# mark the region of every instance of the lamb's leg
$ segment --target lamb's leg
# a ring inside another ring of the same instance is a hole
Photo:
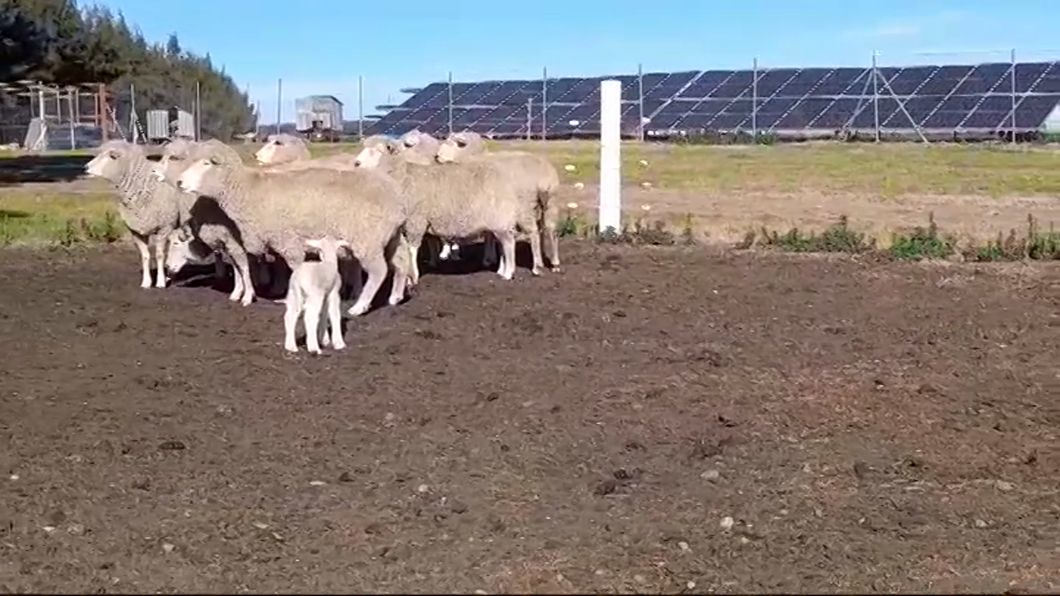
[[[140,253],[141,258],[142,278],[140,287],[145,289],[152,287],[152,281],[150,271],[150,263],[151,259],[150,250],[147,240],[138,234],[133,233],[132,237],[136,246]]]
[[[156,277],[155,288],[165,288],[168,282],[165,267],[167,252],[170,236],[168,233],[164,233],[158,232],[154,237],[155,260],[156,266]]]
[[[306,333],[306,339],[307,349],[310,353],[317,354],[321,354],[321,349],[319,343],[319,330],[320,320],[324,304],[324,296],[314,293],[306,295],[305,308],[303,312],[303,320]]]
[[[296,295],[297,289],[293,287],[288,292],[286,298],[286,307],[284,319],[285,331],[285,350],[292,352],[297,352],[298,350],[295,338],[297,323],[301,309],[300,301]]]
[[[495,231],[494,233],[502,249],[502,262],[498,273],[503,279],[508,280],[513,279],[515,270],[515,257],[516,243],[514,231],[509,230]]]
[[[327,305],[330,330],[331,344],[334,350],[341,350],[347,348],[342,335],[340,297],[338,291],[336,290],[329,295]]]
[[[386,277],[389,270],[387,262],[383,254],[377,254],[370,257],[360,259],[361,265],[367,273],[367,280],[361,293],[354,304],[348,309],[347,313],[352,316],[360,316],[368,311],[376,294]]]

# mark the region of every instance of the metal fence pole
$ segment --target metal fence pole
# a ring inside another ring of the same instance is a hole
[[[451,70],[448,74],[448,98],[447,102],[448,106],[448,134],[451,135],[454,133],[453,118],[453,80],[452,73]]]
[[[75,131],[74,104],[73,96],[76,92],[73,87],[69,87],[67,92],[68,112],[70,120],[69,125],[69,131],[71,147],[72,151],[77,149]]]
[[[358,139],[363,138],[363,120],[364,116],[363,105],[363,76],[358,76],[358,118],[357,129]]]
[[[874,141],[878,143],[881,139],[880,123],[879,118],[879,100],[878,79],[879,75],[877,61],[878,52],[875,49],[872,54],[872,68],[873,96],[874,128]]]
[[[638,63],[638,115],[638,140],[643,143],[645,139],[644,104],[643,73],[642,64]]]
[[[547,94],[547,88],[548,72],[547,67],[543,67],[542,76],[542,91],[541,134],[541,140],[547,140],[547,109],[548,105]]]
[[[1014,144],[1016,141],[1016,128],[1017,122],[1016,118],[1017,98],[1018,89],[1016,71],[1017,67],[1016,56],[1016,51],[1013,47],[1010,54],[1011,62],[1011,110],[1012,114],[1011,119],[1012,128],[1010,141]]]
[[[130,106],[131,110],[130,115],[130,124],[134,124],[137,114],[135,88],[134,84],[130,84],[129,88],[130,98]],[[138,138],[135,132],[135,128],[131,127],[130,136],[134,144],[138,142]],[[115,121],[119,117],[115,113]]]
[[[753,60],[752,96],[751,124],[752,128],[753,142],[757,144],[758,140],[757,111],[758,105],[758,59],[756,56]]]
[[[281,127],[282,101],[282,78],[278,78],[277,95],[276,120],[275,130],[276,134],[280,134]]]
[[[527,99],[526,126],[526,140],[529,141],[532,139],[532,96]]]

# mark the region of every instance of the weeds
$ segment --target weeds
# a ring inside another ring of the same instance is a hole
[[[867,252],[875,249],[875,240],[866,241],[866,235],[850,228],[847,216],[841,216],[837,222],[820,234],[802,232],[796,227],[783,234],[763,228],[760,237],[762,245],[787,252],[809,253],[814,252],[849,253],[854,254]],[[753,231],[736,248],[749,248],[754,245],[757,238]]]
[[[84,244],[109,244],[117,242],[125,236],[125,228],[119,217],[110,211],[104,212],[102,216],[57,218],[45,215],[0,211],[0,246],[19,244],[68,247]]]
[[[904,260],[941,259],[947,258],[956,252],[956,239],[940,235],[933,213],[930,213],[928,227],[917,226],[910,234],[894,234],[892,244],[888,251],[891,257]]]

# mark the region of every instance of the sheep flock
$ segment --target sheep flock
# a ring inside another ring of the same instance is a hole
[[[141,256],[141,288],[166,288],[170,277],[189,264],[213,264],[216,276],[233,275],[232,301],[250,305],[264,286],[285,295],[285,350],[296,352],[294,324],[302,318],[308,351],[318,354],[323,346],[343,350],[338,297],[343,289],[356,298],[345,314],[354,318],[367,312],[387,277],[393,278],[388,304],[395,307],[407,299],[420,280],[419,249],[426,243],[428,268],[457,255],[462,244],[484,241],[483,265],[507,281],[515,278],[515,249],[517,237],[528,240],[533,257],[532,275],[541,275],[546,263],[553,272],[560,269],[557,235],[558,209],[553,199],[561,181],[557,170],[546,158],[523,151],[488,151],[478,134],[461,131],[442,141],[415,129],[396,139],[377,135],[363,139],[357,151],[313,159],[304,140],[285,134],[271,135],[255,154],[256,165],[246,165],[234,148],[216,140],[197,142],[176,139],[165,146],[158,162],[149,160],[141,146],[120,140],[107,141],[84,169],[87,175],[108,180],[118,190],[119,211]]]

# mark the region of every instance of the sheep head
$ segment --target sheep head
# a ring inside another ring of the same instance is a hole
[[[310,152],[303,139],[288,134],[275,134],[269,136],[264,146],[259,149],[254,155],[257,162],[262,165],[276,165],[310,158]]]
[[[97,155],[84,166],[84,171],[88,176],[102,178],[116,183],[127,173],[133,157],[143,155],[142,151],[139,146],[122,140],[113,140],[105,143],[99,148]]]
[[[452,134],[444,141],[440,144],[435,156],[436,161],[440,163],[445,163],[457,161],[461,157],[465,157],[478,154],[485,151],[485,146],[481,136],[474,132],[466,131]]]

